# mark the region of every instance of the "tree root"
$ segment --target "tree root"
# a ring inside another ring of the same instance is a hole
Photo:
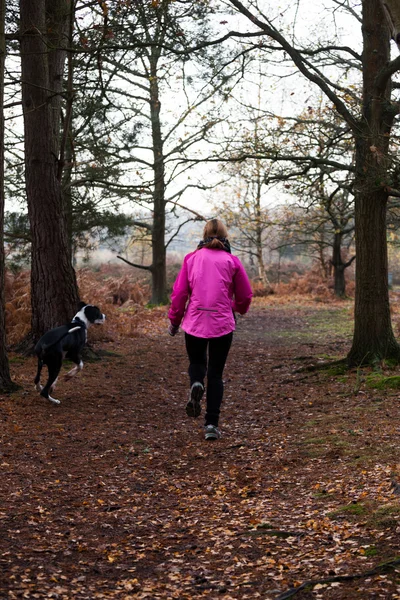
[[[10,394],[17,391],[21,389],[21,386],[12,381],[4,381],[0,376],[0,394]]]
[[[343,365],[348,365],[347,358],[343,358],[336,360],[322,363],[318,364],[314,364],[301,367],[293,371],[293,373],[311,372],[320,370],[322,371],[330,368],[334,366]]]
[[[336,582],[351,581],[368,577],[391,571],[396,567],[400,565],[400,558],[396,558],[379,565],[373,569],[360,573],[334,576],[318,580],[310,580],[306,581],[298,587],[290,589],[276,597],[275,600],[287,600],[306,588],[312,588],[318,584],[324,584]]]
[[[34,353],[35,342],[31,330],[26,336],[15,345],[11,349],[18,354],[20,354],[25,357],[32,356]]]

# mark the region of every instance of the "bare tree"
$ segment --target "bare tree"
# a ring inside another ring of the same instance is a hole
[[[278,52],[285,51],[303,76],[318,87],[334,105],[336,110],[346,122],[352,133],[355,146],[355,216],[357,263],[356,276],[355,323],[353,342],[348,358],[349,364],[373,363],[381,359],[391,357],[400,360],[400,348],[394,336],[390,316],[388,285],[387,247],[386,236],[386,213],[388,196],[395,193],[389,186],[388,173],[390,165],[389,144],[394,120],[399,112],[399,105],[392,97],[392,77],[400,68],[400,58],[390,60],[390,33],[381,0],[363,0],[360,17],[353,9],[353,14],[358,16],[363,36],[363,50],[361,60],[363,84],[361,106],[354,106],[354,94],[349,94],[352,101],[348,101],[345,89],[322,72],[320,66],[322,62],[313,59],[332,53],[332,47],[298,48],[284,36],[264,14],[260,16],[238,0],[229,0],[229,4],[233,6],[252,23],[252,35],[255,27],[258,33],[274,41]],[[350,48],[335,46],[334,52],[359,59],[357,53]]]
[[[5,285],[5,265],[4,242],[4,77],[5,55],[6,48],[5,39],[5,0],[0,0],[0,392],[6,392],[10,391],[15,387],[10,376],[6,346],[5,323],[5,297],[4,293]]]
[[[239,101],[239,120],[237,127],[233,126],[230,138],[223,142],[221,155],[229,159],[220,167],[226,179],[226,185],[223,189],[224,200],[217,207],[229,227],[233,227],[233,244],[235,248],[248,255],[251,263],[255,262],[257,268],[258,280],[265,286],[269,285],[264,262],[264,257],[266,242],[266,235],[271,226],[271,221],[269,217],[269,194],[271,190],[269,179],[273,162],[262,158],[269,134],[268,127],[269,121],[265,119],[265,114],[262,108],[262,80],[261,65],[256,63],[254,94],[251,105]],[[234,160],[238,156],[249,156],[247,160]],[[232,163],[228,157],[233,157]]]
[[[131,199],[149,212],[149,219],[135,220],[134,225],[144,230],[151,238],[152,260],[150,265],[132,264],[150,272],[152,279],[152,302],[156,304],[167,301],[166,272],[166,247],[176,235],[182,222],[170,236],[166,228],[167,217],[180,209],[185,211],[188,220],[203,219],[198,211],[185,209],[184,197],[196,189],[205,190],[213,186],[189,173],[193,162],[186,157],[190,149],[197,157],[201,148],[206,146],[212,129],[221,119],[217,110],[224,101],[225,90],[228,85],[228,74],[241,76],[241,62],[233,66],[232,56],[223,55],[222,49],[204,50],[197,55],[189,47],[191,41],[204,39],[207,35],[207,6],[191,0],[175,3],[164,0],[150,4],[141,0],[136,3],[136,12],[129,11],[110,15],[109,26],[119,32],[115,43],[116,53],[103,56],[102,61],[103,80],[116,72],[122,83],[122,90],[116,91],[116,82],[111,78],[107,90],[107,98],[114,97],[124,113],[131,115],[122,130],[120,152],[127,167],[127,177],[136,182]],[[234,85],[233,77],[228,86]]]
[[[338,298],[344,298],[346,293],[345,270],[355,261],[355,255],[349,256],[349,249],[353,246],[354,238],[354,203],[353,198],[349,191],[339,186],[329,194],[326,190],[322,182],[314,182],[307,184],[305,180],[297,185],[291,186],[294,201],[289,200],[289,205],[279,211],[276,220],[279,228],[286,233],[286,241],[280,243],[280,247],[300,247],[304,253],[314,256],[321,266],[323,275],[327,280],[330,276],[333,268],[334,292]]]

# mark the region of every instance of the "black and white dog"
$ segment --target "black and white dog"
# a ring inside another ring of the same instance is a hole
[[[45,333],[35,346],[35,353],[38,358],[38,370],[34,381],[36,388],[43,397],[58,405],[61,402],[50,395],[54,388],[65,357],[74,362],[76,366],[66,374],[66,378],[70,378],[77,374],[83,367],[81,355],[82,350],[87,340],[87,330],[90,325],[96,323],[100,324],[104,322],[105,316],[98,307],[81,302],[78,306],[79,311],[72,320],[70,324],[57,327]],[[48,379],[44,388],[40,384],[40,376],[43,365],[47,365],[48,369]]]

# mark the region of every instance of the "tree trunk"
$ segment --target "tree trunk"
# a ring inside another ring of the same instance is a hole
[[[388,285],[388,272],[386,230],[386,217],[387,195],[383,189],[376,189],[371,182],[371,189],[362,189],[357,192],[355,202],[356,242],[356,285],[354,331],[353,343],[348,358],[350,364],[357,365],[367,362],[371,363],[384,358],[400,358],[400,348],[395,340],[391,324]]]
[[[266,273],[263,257],[263,238],[262,240],[263,226],[261,212],[261,194],[262,186],[261,165],[261,161],[256,161],[256,190],[255,213],[255,226],[256,230],[255,234],[256,242],[256,247],[257,263],[259,278],[263,286],[266,287],[269,283]],[[255,146],[258,151],[258,135],[257,122],[256,120],[255,139]]]
[[[320,273],[323,279],[327,280],[329,276],[329,261],[327,261],[325,254],[325,233],[322,231],[316,233],[314,237],[316,240],[317,254],[318,260],[320,267]]]
[[[334,234],[333,246],[332,259],[331,263],[333,267],[334,273],[334,292],[336,297],[341,298],[345,297],[346,288],[344,272],[345,272],[345,264],[342,259],[341,250],[342,234],[343,233],[339,232]]]
[[[58,173],[58,178],[61,182],[67,233],[67,239],[72,265],[76,267],[77,259],[77,245],[74,236],[74,222],[73,199],[72,188],[71,184],[72,180],[72,165],[74,160],[73,145],[74,141],[73,136],[74,133],[72,129],[73,117],[74,89],[73,90],[74,78],[74,70],[73,57],[70,52],[67,57],[67,67],[68,75],[66,85],[66,93],[67,97],[65,115],[62,130],[62,137],[60,149],[60,159]],[[73,41],[74,21],[74,16],[72,12],[69,18],[68,37],[69,44],[72,48]],[[64,170],[65,164],[69,166]]]
[[[78,292],[75,274],[70,258],[60,182],[58,178],[58,158],[60,127],[60,99],[65,51],[51,46],[63,37],[65,29],[65,14],[66,0],[52,0],[51,14],[46,14],[46,0],[20,0],[21,33],[22,98],[24,118],[26,187],[32,242],[31,261],[32,329],[33,340],[37,339],[48,329],[70,320],[75,311],[78,300]],[[47,36],[49,24],[46,17],[50,19],[51,38]],[[59,26],[58,32],[53,31]]]
[[[152,47],[150,61],[150,104],[153,148],[154,163],[153,167],[154,173],[154,188],[153,192],[154,202],[154,206],[152,236],[152,265],[151,269],[152,277],[152,294],[151,303],[156,304],[167,303],[166,276],[165,220],[165,186],[163,144],[160,117],[160,109],[161,105],[160,101],[157,74],[157,63],[159,56],[159,50]]]
[[[263,262],[262,248],[257,248],[257,256],[258,276],[260,281],[265,288],[269,283],[266,273],[265,269],[264,260]]]
[[[63,103],[62,95],[64,92],[63,79],[66,57],[66,48],[68,44],[69,36],[69,26],[71,15],[71,4],[70,0],[45,0],[45,10],[47,31],[48,51],[47,56],[49,89],[52,92],[48,98],[51,106],[52,128],[51,142],[52,144],[52,151],[58,162],[60,152],[61,128],[61,114]]]
[[[393,120],[398,108],[393,108],[390,102],[390,79],[386,79],[379,85],[380,80],[378,76],[390,59],[390,37],[380,0],[363,0],[363,36],[364,40],[363,61],[363,116],[356,142],[355,214],[356,252],[357,259],[356,268],[355,325],[353,344],[348,357],[349,363],[355,366],[364,362],[373,363],[383,358],[393,358],[400,359],[400,348],[395,339],[391,324],[388,285],[388,271],[386,229],[387,192],[384,187],[387,179],[388,161],[388,141]]]
[[[270,285],[266,272],[265,267],[263,256],[262,229],[261,228],[259,220],[256,225],[257,228],[256,233],[256,250],[257,262],[258,274],[260,281],[265,288]]]
[[[395,41],[400,50],[400,5],[398,0],[381,0],[382,5],[386,16],[392,39]]]
[[[344,266],[343,264],[337,267],[334,267],[334,293],[337,298],[346,298],[346,285],[344,271]]]
[[[8,392],[17,387],[13,383],[10,377],[9,366],[6,348],[5,321],[5,296],[4,292],[5,286],[5,264],[4,241],[4,115],[3,111],[4,101],[4,84],[5,50],[5,0],[0,0],[0,393]]]

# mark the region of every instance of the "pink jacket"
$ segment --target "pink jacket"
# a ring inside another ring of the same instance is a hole
[[[221,337],[235,330],[235,323],[233,311],[245,314],[248,310],[251,302],[252,292],[248,277],[242,264],[238,258],[223,250],[203,248],[188,254],[185,258],[181,269],[174,284],[171,299],[171,305],[168,316],[173,325],[180,326],[183,318],[182,328],[185,332],[196,337],[207,338]]]

